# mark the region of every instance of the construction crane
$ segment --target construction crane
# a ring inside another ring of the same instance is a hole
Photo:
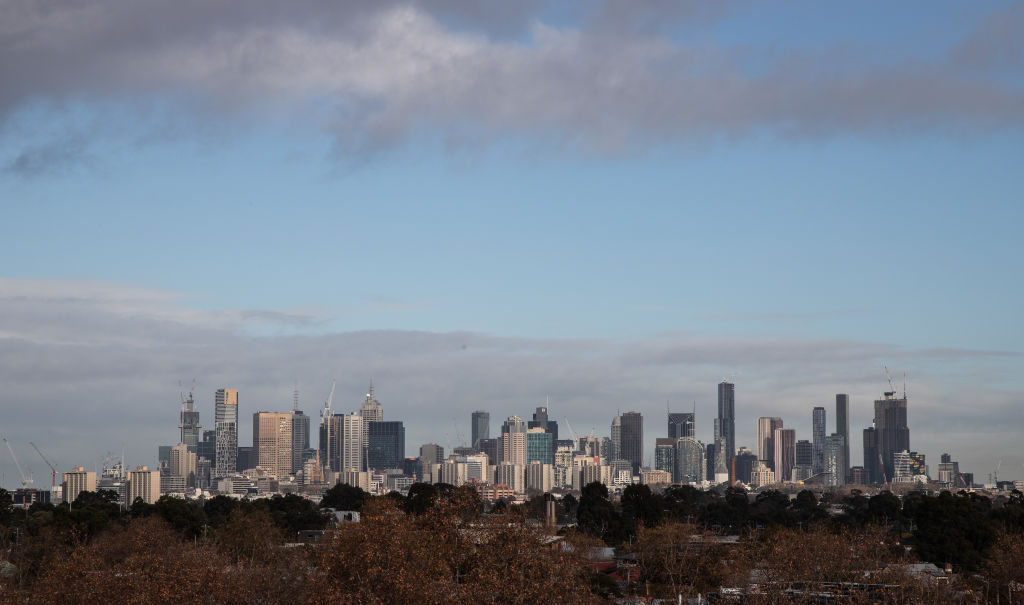
[[[894,386],[887,366],[883,365],[884,370],[890,389],[890,391],[884,394],[888,397],[891,396],[896,396],[896,390]]]
[[[6,445],[21,477],[22,488],[26,488],[34,482],[30,472],[29,476],[27,478],[22,470],[10,442],[5,438],[1,438]]]
[[[568,420],[566,416],[563,416],[563,419],[570,433],[573,438],[573,440],[577,447],[578,447],[579,440],[576,434]]]
[[[49,466],[52,472],[52,481],[51,488],[55,490],[56,484],[56,476],[58,472],[55,464],[48,459],[43,453],[37,445],[30,441],[30,445],[34,448],[47,465]]]

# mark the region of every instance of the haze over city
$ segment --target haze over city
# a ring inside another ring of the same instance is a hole
[[[249,413],[290,408],[297,383],[301,408],[314,419],[336,379],[335,410],[356,411],[372,380],[387,420],[404,420],[408,452],[429,441],[451,448],[469,440],[471,411],[489,410],[493,425],[542,405],[581,434],[606,435],[614,415],[635,409],[644,416],[644,461],[653,464],[654,438],[664,435],[665,413],[696,410],[696,436],[711,441],[719,381],[735,383],[736,446],[756,447],[756,418],[776,415],[808,439],[813,406],[832,408],[836,392],[850,394],[851,465],[861,464],[859,433],[872,422],[872,402],[888,389],[885,365],[901,393],[906,380],[911,446],[935,463],[947,451],[981,482],[999,465],[999,479],[1024,479],[1024,381],[1019,312],[1024,305],[1021,192],[1024,188],[1024,5],[1018,2],[822,5],[794,3],[468,3],[456,2],[246,3],[0,3],[0,429],[41,486],[50,472],[27,443],[37,443],[61,468],[98,466],[107,452],[125,453],[128,464],[156,464],[156,445],[176,443],[181,391],[193,388],[202,423],[211,426],[216,389],[239,389],[240,443],[251,443]],[[1,487],[18,487],[19,473],[6,452],[0,455]]]

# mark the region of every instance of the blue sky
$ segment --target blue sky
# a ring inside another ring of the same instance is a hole
[[[552,390],[564,391],[565,409],[586,418],[572,423],[606,427],[616,408],[636,407],[648,414],[647,441],[662,433],[664,399],[702,398],[709,440],[715,381],[735,371],[740,422],[745,387],[757,394],[737,442],[763,412],[809,427],[810,408],[845,390],[861,395],[854,431],[870,423],[869,401],[885,387],[881,364],[910,373],[912,392],[925,394],[916,445],[937,462],[943,425],[965,427],[961,456],[983,475],[1000,456],[1024,473],[1009,450],[1023,419],[1019,310],[1024,302],[1020,237],[1024,109],[1024,10],[1020,3],[867,3],[840,7],[800,3],[724,2],[712,9],[687,3],[525,4],[513,8],[451,2],[304,4],[288,15],[263,2],[246,11],[220,4],[128,10],[108,1],[85,8],[12,2],[0,7],[1,91],[0,96],[0,261],[3,355],[20,361],[0,373],[9,395],[0,396],[1,430],[25,443],[47,424],[22,411],[24,403],[59,411],[68,403],[40,393],[32,369],[69,354],[57,376],[91,408],[125,413],[80,367],[114,352],[107,339],[115,332],[146,372],[125,367],[102,385],[144,405],[137,421],[173,412],[178,380],[197,378],[209,395],[227,379],[264,410],[299,377],[321,387],[333,377],[350,381],[356,406],[368,374],[387,375],[392,348],[356,337],[367,353],[343,366],[329,358],[291,366],[326,340],[373,332],[439,339],[421,352],[436,362],[448,336],[461,333],[509,356],[480,360],[478,391],[457,395],[441,378],[462,379],[453,365],[425,377],[426,357],[409,359],[392,403],[452,397],[452,417],[483,405],[496,417],[526,414]],[[230,373],[222,357],[203,357],[218,337],[288,355]],[[523,357],[542,357],[549,372],[519,394],[484,385]],[[61,451],[68,460],[126,446],[123,433],[106,429]],[[578,371],[619,377],[586,402],[558,382]],[[665,346],[682,346],[698,371],[630,364]],[[409,451],[451,428],[412,405]],[[180,354],[166,344],[184,333],[195,349],[173,368],[156,362]],[[291,368],[276,385],[252,378],[275,364]],[[956,405],[976,397],[974,426],[966,428]],[[838,351],[825,371],[810,349],[824,345]],[[616,388],[636,381],[645,389],[622,402]],[[152,428],[142,443],[173,439]],[[102,317],[110,332],[82,329]]]

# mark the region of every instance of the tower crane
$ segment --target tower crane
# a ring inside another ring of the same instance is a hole
[[[21,477],[22,488],[25,488],[33,482],[31,471],[27,478],[22,470],[10,442],[6,438],[2,438],[10,453],[18,471]]]
[[[567,418],[567,416],[563,416],[563,419],[573,439],[575,445],[574,447],[578,449],[579,447],[579,439],[577,435],[573,429]]]
[[[55,464],[48,459],[43,453],[37,445],[30,441],[29,443],[37,452],[44,461],[50,468],[52,472],[52,482],[51,487],[52,489],[56,487],[56,476],[58,472]]]

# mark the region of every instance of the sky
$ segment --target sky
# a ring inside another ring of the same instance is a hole
[[[249,444],[253,411],[290,409],[297,384],[301,408],[314,419],[336,380],[335,411],[357,410],[372,379],[386,419],[406,421],[407,456],[429,441],[449,448],[468,441],[471,411],[489,410],[492,434],[513,413],[527,419],[540,404],[579,435],[607,435],[614,414],[635,409],[644,415],[645,458],[652,462],[654,438],[666,435],[665,412],[696,409],[698,438],[712,440],[718,381],[736,383],[737,445],[755,446],[757,416],[776,416],[810,440],[811,407],[824,405],[833,431],[835,393],[850,393],[853,464],[861,463],[860,431],[872,423],[872,401],[889,388],[884,367],[901,393],[906,383],[912,449],[925,453],[933,476],[944,451],[984,482],[997,467],[999,479],[1024,479],[1024,352],[1019,312],[1024,306],[1024,199],[1024,2],[807,3],[803,2],[473,2],[457,0],[327,2],[98,0],[0,0],[0,427],[38,487],[50,472],[31,441],[63,470],[98,467],[110,451],[134,464],[156,464],[156,444],[175,444],[182,392],[193,388],[202,423],[211,427],[215,389],[239,389],[241,445]],[[18,487],[19,473],[7,452],[0,453],[0,486]]]

